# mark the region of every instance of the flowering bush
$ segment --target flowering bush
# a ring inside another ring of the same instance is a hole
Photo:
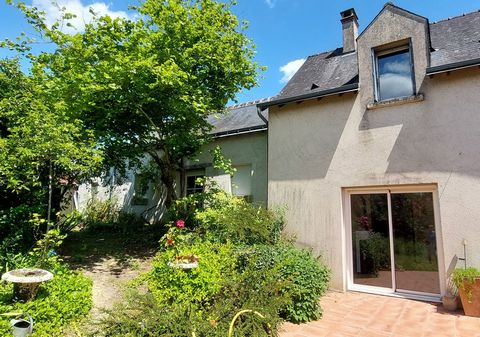
[[[168,228],[167,232],[160,240],[161,245],[167,250],[172,250],[178,252],[180,248],[186,245],[193,243],[195,239],[192,230],[187,229],[185,221],[182,219],[178,219],[173,223],[169,223],[165,226]]]
[[[181,219],[179,220],[177,220],[176,223],[176,227],[180,229],[186,228],[185,227],[185,221]]]
[[[154,259],[152,271],[135,281],[135,289],[144,280],[150,291],[145,295],[137,294],[133,301],[113,310],[104,322],[101,336],[143,336],[147,334],[157,336],[191,336],[194,331],[196,336],[223,337],[227,335],[230,321],[239,310],[250,309],[261,313],[267,318],[263,321],[243,317],[236,324],[235,336],[253,336],[258,337],[277,336],[279,324],[284,319],[294,322],[302,322],[319,318],[321,313],[318,301],[328,287],[329,271],[308,251],[299,249],[281,239],[283,218],[270,211],[217,190],[184,198],[170,214],[175,215],[169,223],[167,232],[161,239],[161,250]],[[187,269],[179,268],[178,261],[199,263],[195,268]],[[265,322],[271,329],[265,330]],[[139,316],[132,319],[132,313]],[[201,206],[197,200],[203,200]]]
[[[371,225],[368,217],[364,215],[357,219],[357,225],[361,228],[367,231],[371,231],[372,230],[372,226]]]

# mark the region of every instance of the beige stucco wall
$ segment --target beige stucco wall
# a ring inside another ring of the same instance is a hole
[[[438,185],[439,227],[437,231],[441,269],[446,269],[454,255],[463,256],[462,239],[468,239],[467,254],[468,264],[480,267],[480,168],[480,68],[471,69],[438,75],[433,78],[423,77],[421,92],[426,95],[424,101],[366,111],[367,99],[361,94],[347,94],[278,107],[271,108],[269,114],[269,163],[268,178],[269,206],[287,205],[287,230],[297,235],[299,245],[311,246],[317,254],[321,254],[333,271],[332,288],[345,291],[346,252],[345,227],[343,216],[343,188],[362,186],[387,186],[403,184],[434,184]]]
[[[251,175],[251,189],[253,202],[266,205],[267,199],[267,134],[264,130],[259,132],[249,133],[241,135],[234,135],[225,137],[217,138],[203,149],[202,154],[198,156],[197,160],[187,162],[187,165],[198,164],[212,164],[212,157],[209,151],[219,145],[225,158],[230,159],[233,166],[251,165],[252,170]],[[224,173],[216,171],[213,167],[207,167],[205,171],[207,176],[213,177]]]

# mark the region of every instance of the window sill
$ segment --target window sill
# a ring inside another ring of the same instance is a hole
[[[422,94],[418,94],[412,96],[404,97],[393,99],[377,102],[367,104],[367,110],[371,110],[386,107],[388,107],[400,105],[411,103],[419,102],[424,100],[424,95]]]

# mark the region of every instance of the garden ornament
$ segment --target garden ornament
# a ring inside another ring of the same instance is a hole
[[[10,324],[12,328],[12,331],[13,337],[26,337],[32,334],[33,330],[33,326],[34,324],[33,319],[29,314],[25,313],[7,313],[5,314],[0,314],[3,316],[13,316],[17,318],[15,318],[10,320]],[[21,317],[23,316],[27,316],[29,320],[22,319]]]
[[[26,302],[32,300],[36,297],[39,287],[39,285],[43,282],[51,280],[53,278],[53,274],[50,272],[42,269],[32,268],[25,268],[23,269],[18,269],[10,271],[2,275],[2,280],[13,283],[14,285],[14,298],[23,302]]]

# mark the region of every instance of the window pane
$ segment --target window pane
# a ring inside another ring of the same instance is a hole
[[[197,177],[193,176],[187,176],[187,189],[194,188],[195,184],[195,178]]]
[[[202,179],[206,176],[202,175],[189,175],[191,176],[187,176],[186,195],[190,195],[194,193],[199,193],[203,192],[204,187],[203,184],[198,181],[198,179]]]
[[[412,72],[410,50],[405,50],[386,55],[377,56],[378,68],[378,82],[379,86],[378,91],[380,100],[384,100],[401,97],[410,96],[414,94],[412,78]]]
[[[351,210],[353,261],[353,271],[354,283],[358,284],[383,287],[392,288],[392,283],[390,249],[387,194],[351,194]]]
[[[397,288],[403,290],[408,290],[439,294],[440,290],[437,257],[436,236],[432,193],[400,193],[391,195],[392,207],[393,230],[395,258],[396,280]]]

